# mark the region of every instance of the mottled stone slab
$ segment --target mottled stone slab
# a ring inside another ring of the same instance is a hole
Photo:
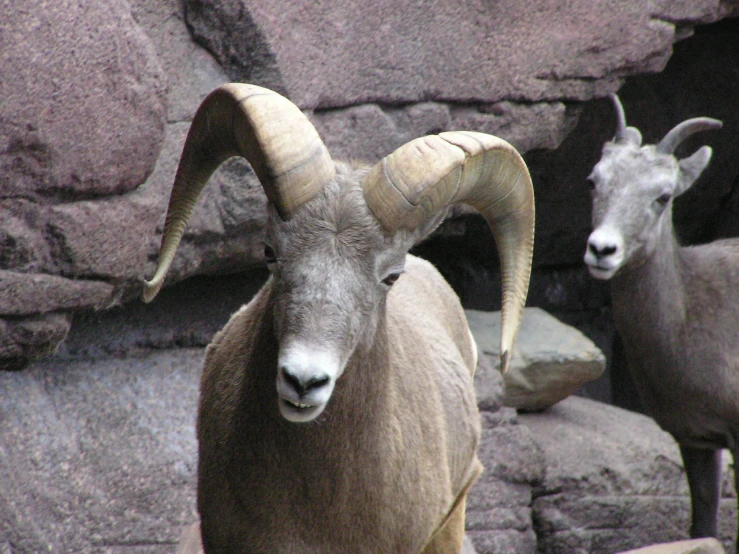
[[[563,323],[539,308],[525,308],[524,314],[508,373],[503,376],[504,392],[502,401],[504,405],[530,411],[540,410],[553,405],[575,392],[584,384],[599,377],[605,369],[605,358],[602,352],[578,330]],[[493,361],[495,367],[499,367],[500,346],[500,312],[486,312],[466,310],[470,327],[481,351]]]

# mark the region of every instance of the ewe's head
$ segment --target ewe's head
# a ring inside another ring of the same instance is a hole
[[[294,104],[272,91],[251,85],[228,84],[212,92],[199,108],[187,137],[168,208],[157,271],[145,287],[144,300],[151,301],[161,287],[200,192],[216,168],[230,156],[244,156],[253,167],[269,200],[269,220],[265,242],[265,258],[272,273],[272,315],[279,350],[274,369],[280,413],[289,421],[310,422],[323,411],[350,357],[360,344],[370,344],[389,289],[402,273],[407,250],[442,221],[447,206],[460,201],[476,207],[488,220],[500,250],[503,282],[502,369],[506,368],[520,320],[528,286],[533,245],[533,191],[527,169],[517,152],[507,143],[490,135],[468,132],[444,133],[412,140],[369,169],[334,163],[312,125]]]
[[[593,231],[589,237],[584,259],[591,274],[598,279],[610,279],[624,266],[641,263],[652,255],[662,233],[672,233],[671,220],[673,198],[685,192],[697,179],[711,160],[711,147],[704,146],[690,156],[680,160],[674,156],[674,149],[686,138],[696,132],[721,127],[721,122],[708,118],[694,118],[677,125],[656,145],[641,145],[641,133],[635,128],[626,126],[623,108],[617,96],[612,95],[618,116],[618,128],[614,140],[604,146],[601,159],[594,168],[588,179],[593,191]]]

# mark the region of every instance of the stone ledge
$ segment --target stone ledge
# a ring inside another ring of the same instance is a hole
[[[692,540],[658,544],[634,550],[625,551],[619,554],[725,554],[725,551],[721,544],[715,538],[705,538]]]
[[[599,377],[605,369],[605,357],[595,344],[576,329],[563,323],[539,308],[526,308],[513,354],[509,372],[504,376],[503,405],[529,411],[538,411],[553,405],[572,394],[584,384]],[[484,312],[473,310],[466,310],[467,319],[480,351],[489,358],[495,368],[499,368],[500,344],[500,312]],[[483,406],[492,392],[486,378],[482,376],[477,379],[479,386],[478,393]]]

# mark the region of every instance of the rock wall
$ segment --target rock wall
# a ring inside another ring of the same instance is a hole
[[[585,102],[618,89],[628,75],[662,71],[673,52],[673,43],[689,35],[694,26],[720,20],[739,11],[735,0],[668,1],[542,0],[532,5],[509,0],[490,4],[479,0],[436,2],[432,11],[419,4],[369,4],[352,0],[331,3],[183,0],[67,1],[3,0],[0,4],[0,74],[0,323],[0,367],[20,368],[53,350],[66,336],[76,311],[106,309],[136,297],[141,277],[151,272],[169,189],[189,121],[206,92],[229,79],[249,81],[280,89],[308,113],[336,157],[358,157],[373,162],[416,135],[463,128],[499,134],[525,152],[557,148],[572,130]],[[174,282],[193,275],[232,272],[261,264],[260,230],[264,222],[264,196],[248,165],[232,161],[211,181],[189,227],[169,281]],[[546,178],[534,172],[540,210],[537,267],[572,265],[579,257],[563,238],[573,236],[552,213],[561,211],[561,196],[547,196]]]

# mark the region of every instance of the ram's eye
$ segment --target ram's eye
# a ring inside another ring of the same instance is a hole
[[[382,280],[382,283],[386,285],[387,286],[391,286],[397,281],[401,274],[401,272],[395,272],[391,273]]]
[[[277,260],[276,254],[274,250],[271,246],[267,245],[265,245],[264,250],[264,258],[266,263],[269,264],[275,263]]]
[[[665,207],[666,205],[670,200],[672,196],[668,193],[665,193],[658,197],[656,201],[661,207]]]

